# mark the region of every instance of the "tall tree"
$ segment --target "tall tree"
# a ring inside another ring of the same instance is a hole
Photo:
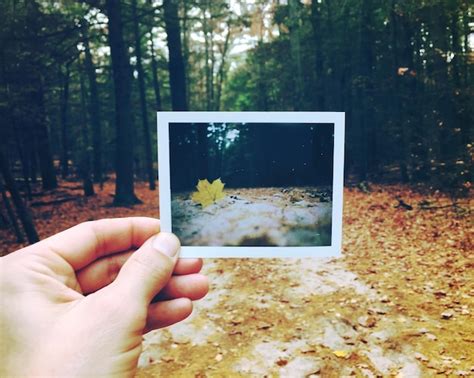
[[[7,189],[9,191],[17,213],[23,226],[24,230],[30,244],[36,243],[39,239],[38,235],[35,228],[31,215],[28,209],[25,205],[22,199],[17,187],[13,176],[12,175],[4,154],[0,149],[0,171],[3,177],[4,182]]]
[[[160,82],[158,76],[158,64],[156,56],[152,33],[150,33],[150,47],[151,63],[152,73],[153,87],[155,95],[155,103],[156,111],[162,110],[162,103],[160,86]]]
[[[391,103],[392,117],[392,121],[399,136],[399,140],[397,141],[401,147],[399,151],[399,165],[402,182],[408,182],[409,178],[408,171],[408,148],[407,144],[406,130],[403,128],[402,121],[399,116],[401,112],[402,106],[400,94],[400,83],[401,75],[399,75],[400,64],[399,51],[398,45],[399,41],[400,25],[396,1],[392,0],[390,15],[391,37],[392,58],[393,62],[391,71],[394,90]]]
[[[62,80],[62,92],[60,108],[61,128],[61,174],[64,179],[69,175],[69,147],[68,118],[69,96],[70,72],[70,64],[66,64],[65,73],[62,72],[62,68],[60,68],[60,73]]]
[[[138,203],[139,201],[134,192],[133,153],[133,141],[131,103],[131,70],[128,52],[124,40],[124,36],[121,3],[113,0],[106,0],[106,6],[109,30],[108,36],[111,52],[114,84],[115,102],[115,119],[117,136],[116,155],[116,185],[114,203],[116,205],[130,205]]]
[[[102,165],[102,131],[100,109],[100,104],[97,81],[96,72],[92,58],[88,28],[88,23],[86,19],[82,19],[82,35],[84,47],[85,59],[84,61],[89,83],[90,99],[89,106],[90,120],[92,125],[93,143],[93,174],[95,182],[102,182],[103,178]]]
[[[324,94],[323,71],[323,48],[322,43],[323,39],[322,32],[321,2],[314,0],[311,4],[311,16],[313,32],[315,59],[315,69],[314,92],[312,97],[315,110],[324,110]]]
[[[226,77],[227,71],[227,59],[228,53],[230,49],[230,39],[232,31],[231,21],[229,18],[228,23],[228,29],[224,41],[223,45],[219,47],[220,50],[221,60],[217,74],[217,84],[215,104],[215,110],[220,110],[221,104],[222,90],[224,82]]]
[[[81,118],[82,128],[81,126],[82,136],[81,151],[79,159],[79,168],[80,176],[82,177],[84,194],[86,197],[94,195],[94,188],[92,179],[91,174],[91,150],[89,139],[89,126],[87,120],[86,91],[83,76],[81,72],[79,73],[80,85],[80,100],[82,112],[81,113]]]
[[[0,189],[2,200],[8,216],[8,221],[2,212],[1,216],[1,220],[2,228],[6,228],[10,222],[12,226],[18,243],[24,243],[24,237],[19,224],[16,218],[16,216],[11,206],[2,180],[0,180]]]
[[[301,56],[300,26],[300,10],[301,4],[299,0],[288,0],[289,12],[289,20],[290,42],[291,58],[294,75],[294,82],[293,105],[294,110],[302,110],[303,102],[302,100],[304,96],[303,89],[303,78]]]
[[[362,181],[367,179],[369,154],[368,141],[370,134],[368,118],[368,111],[370,102],[372,73],[373,71],[373,36],[371,26],[373,9],[371,0],[362,0],[360,7],[360,16],[358,22],[359,35],[358,48],[357,52],[358,56],[357,67],[358,79],[355,84],[354,93],[359,110],[355,115],[354,125],[358,134],[358,161],[359,177]]]
[[[169,53],[169,67],[170,85],[172,108],[173,110],[182,111],[188,110],[188,107],[186,93],[186,84],[184,64],[181,46],[181,37],[178,13],[177,0],[164,0],[163,3],[165,27],[167,36],[167,41]]]
[[[132,10],[133,26],[135,42],[136,70],[137,69],[141,110],[143,131],[145,150],[145,159],[146,171],[148,178],[150,190],[156,190],[155,175],[153,168],[153,161],[151,149],[151,142],[148,117],[145,83],[145,76],[142,62],[142,58],[141,35],[139,25],[139,20],[137,12],[137,0],[132,0]]]
[[[182,21],[181,24],[183,55],[184,69],[185,73],[186,89],[186,97],[189,103],[190,99],[190,50],[189,46],[190,36],[190,19],[188,15],[188,12],[192,3],[188,1],[180,1],[182,15],[181,18]]]
[[[53,162],[53,157],[50,144],[49,133],[47,126],[44,93],[43,76],[39,73],[35,75],[34,86],[30,93],[30,97],[32,104],[36,104],[37,113],[34,120],[31,121],[33,124],[35,142],[37,146],[37,150],[39,159],[40,172],[42,181],[42,186],[44,190],[53,189],[57,187],[57,181],[56,174]]]

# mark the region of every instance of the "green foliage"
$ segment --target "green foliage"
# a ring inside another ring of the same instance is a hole
[[[472,142],[472,114],[467,111],[467,100],[472,94],[473,65],[469,58],[473,53],[466,40],[471,31],[468,23],[474,12],[465,2],[453,0],[435,0],[427,2],[409,1],[382,2],[369,0],[361,2],[336,0],[331,2],[323,0],[313,7],[305,6],[300,10],[299,33],[301,47],[300,58],[304,65],[302,75],[304,96],[295,92],[297,75],[291,63],[290,51],[292,22],[287,5],[275,8],[273,19],[279,26],[278,36],[266,42],[262,42],[249,52],[245,64],[234,71],[226,85],[225,109],[240,110],[293,110],[296,96],[301,110],[346,111],[347,139],[347,173],[356,175],[361,179],[422,181],[449,191],[465,191],[472,179],[467,168],[470,157],[467,145]],[[318,57],[323,64],[319,70],[316,64]]]
[[[346,112],[346,175],[361,180],[424,182],[446,190],[465,192],[472,181],[470,170],[473,143],[472,126],[473,50],[467,39],[472,35],[473,6],[465,0],[391,1],[369,0],[322,0],[314,3],[292,0],[284,4],[263,1],[230,3],[223,0],[208,2],[178,0],[178,4],[188,103],[190,110],[313,110]],[[73,167],[77,166],[91,144],[90,126],[90,86],[84,66],[83,26],[86,20],[93,63],[96,71],[103,131],[103,158],[105,170],[114,170],[115,128],[113,73],[111,69],[107,19],[103,0],[69,1],[0,1],[2,20],[0,24],[0,113],[10,126],[2,128],[2,139],[7,141],[12,160],[19,160],[18,137],[23,148],[35,138],[37,125],[33,120],[41,120],[48,127],[53,157],[58,158],[61,145],[61,104],[66,66],[70,68],[68,115],[69,145]],[[139,27],[149,120],[154,119],[157,90],[154,84],[157,78],[161,105],[164,110],[171,108],[168,55],[161,2],[137,0]],[[135,173],[143,178],[145,165],[138,85],[135,73],[132,83],[133,142],[135,146]],[[130,2],[123,2],[124,37],[127,46],[134,46],[133,19]],[[136,68],[135,50],[130,47],[132,71]],[[241,43],[248,49],[237,54],[234,50]]]

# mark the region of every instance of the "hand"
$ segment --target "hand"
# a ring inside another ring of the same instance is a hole
[[[86,222],[0,259],[0,281],[1,295],[0,318],[0,376],[78,376],[133,375],[141,352],[142,336],[145,332],[170,325],[185,319],[192,311],[192,300],[202,298],[208,291],[207,278],[199,273],[203,262],[198,259],[178,259],[179,241],[173,234],[159,233],[159,221],[151,218],[122,218]]]

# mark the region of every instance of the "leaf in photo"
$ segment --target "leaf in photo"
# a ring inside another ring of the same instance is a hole
[[[193,201],[198,203],[204,208],[226,197],[223,191],[224,187],[224,183],[219,178],[210,183],[207,179],[203,180],[198,180],[198,183],[196,187],[197,191],[193,193],[191,197]]]

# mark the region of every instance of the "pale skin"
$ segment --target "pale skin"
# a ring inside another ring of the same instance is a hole
[[[208,279],[199,272],[202,266],[201,259],[178,259],[180,241],[172,234],[159,232],[159,221],[152,218],[131,218],[107,219],[81,224],[0,259],[0,290],[1,294],[0,313],[0,376],[134,376],[142,346],[142,336],[147,332],[179,322],[189,316],[192,310],[192,301],[203,297],[208,291]]]

